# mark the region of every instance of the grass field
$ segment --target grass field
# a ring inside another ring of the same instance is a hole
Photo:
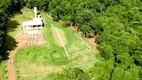
[[[65,46],[69,55],[73,55],[73,54],[78,52],[83,51],[89,47],[86,43],[86,42],[77,37],[77,36],[74,31],[71,30],[62,24],[58,23],[53,23],[56,24],[54,25],[58,27],[56,27],[55,27],[57,31],[58,31],[60,35],[63,40]],[[57,36],[57,34],[52,35],[55,36]],[[58,42],[60,42],[61,43],[59,39]]]
[[[14,59],[15,73],[16,71],[17,80],[46,80],[52,76],[53,72],[57,72],[62,70],[65,68],[71,68],[78,67],[84,70],[86,70],[93,65],[98,61],[98,58],[101,58],[96,49],[91,45],[84,39],[82,37],[78,38],[79,35],[76,35],[74,31],[71,30],[61,23],[55,22],[51,19],[46,16],[44,15],[46,14],[41,13],[42,19],[43,17],[44,25],[45,25],[43,29],[45,33],[45,38],[46,44],[41,46],[36,46],[20,48],[16,54]],[[59,34],[60,34],[68,53],[73,56],[71,56],[67,57],[63,48],[56,33],[55,34],[54,27],[57,31],[58,29]],[[85,44],[88,44],[90,47],[90,49],[84,52],[82,52],[79,54],[72,55],[73,54],[77,52],[84,51],[84,50],[89,47]],[[24,9],[23,12],[29,12],[33,13],[28,9]],[[53,24],[55,27],[50,26]],[[24,17],[22,18],[27,18],[28,17]],[[20,19],[23,20],[25,19]],[[19,17],[21,18],[23,17]],[[18,21],[17,19],[16,21]]]
[[[8,76],[7,67],[7,61],[4,61],[0,63],[0,80],[8,80]]]

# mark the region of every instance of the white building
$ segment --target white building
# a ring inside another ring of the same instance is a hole
[[[22,23],[23,30],[27,30],[36,29],[41,29],[43,24],[42,20],[39,14],[37,17],[37,9],[38,8],[34,7],[35,18],[34,19],[30,21],[26,21]]]

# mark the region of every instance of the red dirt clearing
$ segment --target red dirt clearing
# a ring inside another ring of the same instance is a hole
[[[13,62],[13,58],[16,52],[19,48],[18,46],[17,48],[14,49],[16,50],[11,51],[10,56],[9,54],[8,66],[8,70],[9,80],[16,80],[14,68]]]

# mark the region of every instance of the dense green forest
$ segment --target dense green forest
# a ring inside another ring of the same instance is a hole
[[[104,60],[101,61],[95,64],[88,72],[88,76],[86,76],[86,72],[84,72],[79,69],[71,70],[73,69],[67,70],[65,70],[62,74],[58,74],[56,78],[54,79],[67,80],[69,79],[84,80],[90,79],[99,80],[142,80],[142,27],[142,1],[140,0],[27,0],[26,5],[27,7],[31,8],[35,6],[36,6],[40,9],[41,9],[50,13],[55,21],[62,20],[64,21],[66,25],[71,24],[71,23],[84,33],[85,37],[89,37],[93,34],[97,37],[96,41],[98,45],[97,47],[104,59]]]
[[[7,24],[9,20],[10,22],[9,18],[13,16],[14,14],[19,13],[21,8],[22,8],[23,3],[22,2],[24,1],[20,0],[1,0],[0,5],[0,63],[3,59],[4,60],[8,58],[8,51],[12,50],[16,45],[16,43],[15,39],[7,34],[9,31],[14,30],[12,29],[8,29]]]
[[[50,13],[53,18],[55,21],[62,20],[64,21],[66,25],[73,24],[78,30],[82,31],[85,37],[89,37],[93,35],[97,36],[96,37],[96,41],[98,45],[97,48],[104,59],[101,61],[95,64],[89,71],[85,72],[82,70],[77,68],[73,69],[67,69],[62,72],[63,73],[58,74],[53,78],[56,80],[91,80],[89,79],[96,80],[142,80],[142,0],[23,0],[25,1],[17,0],[2,0],[0,6],[0,55],[3,55],[5,48],[7,48],[5,40],[6,32],[6,22],[8,21],[8,17],[13,13],[19,11],[22,6],[22,5],[28,7],[28,8],[32,8],[37,5],[38,9],[43,10]],[[1,57],[0,57],[1,60],[3,58]]]

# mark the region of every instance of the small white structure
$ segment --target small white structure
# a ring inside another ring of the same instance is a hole
[[[38,8],[34,7],[35,18],[34,19],[30,21],[26,21],[22,23],[23,30],[27,30],[36,29],[41,29],[43,24],[42,20],[39,14],[37,17],[37,9]]]
[[[37,16],[37,7],[34,7],[35,19]]]

